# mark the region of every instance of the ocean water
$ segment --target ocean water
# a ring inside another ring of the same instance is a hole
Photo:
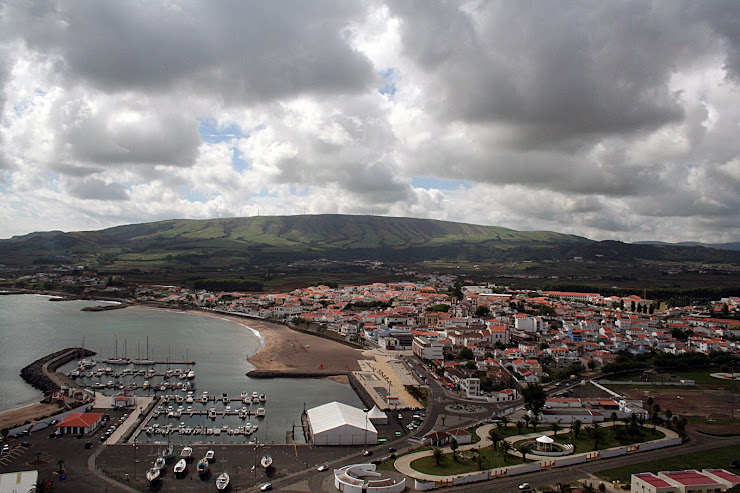
[[[247,420],[260,425],[259,432],[252,437],[262,442],[285,443],[285,433],[300,422],[301,410],[335,400],[362,408],[362,403],[350,386],[325,379],[251,379],[244,374],[253,368],[246,359],[260,349],[264,343],[257,332],[233,321],[183,312],[138,308],[131,308],[99,312],[82,312],[83,307],[101,305],[94,301],[74,301],[52,302],[48,296],[32,295],[0,295],[0,410],[12,409],[41,400],[42,394],[25,383],[19,375],[22,368],[40,357],[63,348],[83,345],[99,354],[93,357],[97,360],[115,355],[142,359],[147,357],[147,339],[149,359],[160,361],[195,361],[196,397],[205,390],[216,397],[225,393],[236,399],[242,391],[264,393],[267,397],[265,419],[257,421],[254,416]],[[231,420],[224,418],[205,424],[212,426],[245,424],[235,417]],[[234,438],[230,436],[217,441],[244,441],[244,437]],[[196,424],[204,418],[175,420]],[[198,436],[189,441],[204,441],[206,437]],[[194,410],[205,408],[202,404],[194,403]],[[71,369],[75,364],[69,364],[59,370]],[[161,417],[156,422],[163,424],[168,422]],[[152,383],[163,380],[156,377],[151,379]],[[241,407],[241,403],[233,403],[233,407]],[[114,379],[105,375],[101,380]]]

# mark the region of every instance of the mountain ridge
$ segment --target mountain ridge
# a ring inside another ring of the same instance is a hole
[[[111,272],[135,268],[152,272],[164,269],[214,270],[327,258],[346,261],[373,260],[410,263],[437,260],[462,260],[488,262],[536,260],[572,260],[576,258],[595,260],[606,257],[612,260],[646,259],[664,261],[740,262],[740,253],[697,246],[654,245],[632,244],[614,241],[595,241],[583,237],[548,231],[519,231],[507,228],[437,220],[382,216],[321,214],[317,215],[240,217],[211,219],[175,219],[117,226],[96,231],[60,232],[37,232],[0,241],[0,252],[5,264],[17,266],[57,264],[63,261],[104,267]]]

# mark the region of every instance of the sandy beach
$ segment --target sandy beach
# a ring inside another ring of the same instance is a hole
[[[249,362],[259,370],[267,370],[278,371],[284,370],[297,371],[317,371],[324,370],[329,372],[348,371],[356,371],[360,369],[358,360],[367,358],[360,350],[320,337],[295,331],[281,324],[222,313],[213,313],[202,311],[196,311],[192,313],[232,320],[246,327],[250,327],[260,332],[266,344],[258,353],[247,358]]]

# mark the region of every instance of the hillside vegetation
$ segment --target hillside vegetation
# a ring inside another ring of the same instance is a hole
[[[44,266],[71,263],[90,266],[107,273],[151,273],[156,275],[177,272],[201,278],[215,272],[237,271],[278,270],[285,265],[326,259],[349,262],[364,260],[409,264],[425,262],[481,262],[562,261],[580,257],[587,260],[725,263],[740,264],[740,252],[707,248],[666,245],[635,245],[612,241],[596,242],[582,237],[545,231],[526,232],[497,227],[423,219],[341,215],[303,215],[299,216],[271,216],[199,220],[173,220],[121,226],[98,231],[64,233],[59,231],[36,233],[0,241],[2,263],[10,267]]]

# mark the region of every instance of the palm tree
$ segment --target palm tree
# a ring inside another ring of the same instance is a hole
[[[553,437],[557,437],[557,433],[561,430],[562,430],[562,426],[561,426],[559,421],[551,423],[550,427],[553,432]]]
[[[531,419],[531,417],[527,414],[525,414],[523,418],[526,426],[527,427],[529,426]]]
[[[577,438],[581,430],[582,425],[582,421],[577,419],[572,423],[571,428],[573,435],[576,439]]]
[[[604,439],[605,435],[604,436],[604,431],[599,424],[595,422],[591,426],[591,432],[590,436],[594,439],[594,449],[598,449],[598,445],[600,441]]]
[[[455,438],[452,438],[450,443],[450,447],[452,451],[452,456],[454,461],[457,462],[456,450],[459,448],[459,444]]]
[[[34,454],[36,455],[36,460],[35,462],[37,465],[42,463],[40,458],[42,454],[42,452],[40,451],[38,451]]]
[[[527,444],[520,446],[519,449],[518,449],[522,456],[522,462],[525,463],[526,461],[526,455],[531,452],[532,446],[532,444]]]
[[[506,440],[502,440],[501,444],[501,448],[503,452],[504,463],[505,462],[507,462],[507,457],[508,453],[512,450],[513,446],[511,443]]]
[[[506,428],[508,425],[510,421],[509,417],[503,416],[500,419],[501,423],[502,423],[504,428]]]
[[[537,433],[537,426],[539,422],[536,416],[533,416],[530,421],[533,428],[533,432]]]
[[[616,411],[611,413],[611,418],[612,424],[615,424],[618,418]]]
[[[492,444],[495,450],[498,450],[499,446],[498,448],[499,443],[503,440],[503,437],[500,431],[492,428],[489,432],[489,436],[492,442]]]
[[[522,432],[523,427],[524,429],[525,423],[521,420],[517,420],[519,421],[516,421],[515,425],[517,428],[518,434],[521,434]]]
[[[61,474],[65,471],[64,470],[63,466],[66,461],[64,458],[59,458],[57,462],[59,466],[59,474]]]
[[[438,467],[443,456],[443,454],[442,450],[437,447],[433,447],[433,456],[436,464]]]

